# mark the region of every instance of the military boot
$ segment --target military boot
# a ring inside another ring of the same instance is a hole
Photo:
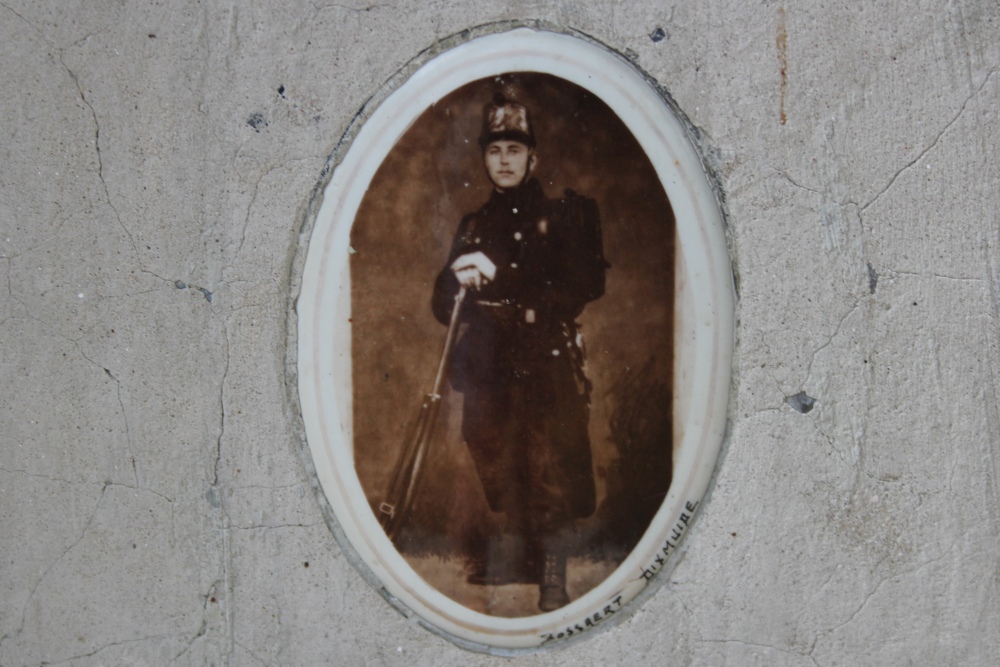
[[[540,596],[538,606],[541,611],[546,612],[553,611],[567,605],[570,600],[566,588],[566,575],[567,563],[565,554],[551,552],[545,552],[540,584]]]

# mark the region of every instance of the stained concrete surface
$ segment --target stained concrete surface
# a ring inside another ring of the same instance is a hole
[[[699,130],[725,193],[740,301],[731,438],[712,494],[686,540],[686,553],[663,587],[622,624],[562,650],[517,658],[522,664],[997,664],[1000,660],[1000,526],[998,381],[1000,377],[1000,157],[1000,9],[995,2],[734,3],[570,2],[387,3],[3,1],[0,5],[0,114],[4,157],[0,175],[0,367],[0,664],[495,665],[510,660],[465,652],[398,615],[355,573],[326,526],[299,455],[283,381],[290,270],[300,217],[327,157],[363,102],[422,49],[462,29],[498,20],[536,18],[585,32],[627,54],[668,88]],[[815,402],[803,413],[785,400],[803,392]]]

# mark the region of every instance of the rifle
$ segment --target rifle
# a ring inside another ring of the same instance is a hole
[[[408,518],[421,481],[423,466],[441,404],[441,394],[447,363],[457,330],[461,306],[467,291],[462,286],[457,294],[432,390],[424,396],[416,421],[406,436],[386,499],[378,507],[379,520],[388,537],[394,541],[399,530]]]

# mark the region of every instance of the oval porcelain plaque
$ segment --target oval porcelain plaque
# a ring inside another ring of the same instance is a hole
[[[664,569],[695,514],[714,468],[726,423],[733,331],[732,276],[718,203],[684,125],[654,88],[631,64],[604,48],[572,36],[523,28],[472,39],[427,61],[372,110],[329,178],[308,242],[297,306],[297,382],[306,440],[320,485],[336,518],[331,525],[360,570],[397,606],[463,646],[496,651],[532,648],[604,625]]]

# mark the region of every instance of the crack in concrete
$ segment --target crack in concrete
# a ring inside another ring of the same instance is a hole
[[[230,314],[254,308],[268,308],[272,307],[276,304],[273,302],[271,303],[252,303],[230,308],[229,310]],[[285,295],[278,293],[264,293],[259,296],[274,298],[276,302],[285,297]]]
[[[835,452],[838,457],[848,470],[854,470],[854,465],[847,461],[840,449],[834,444],[834,439],[824,431],[820,425],[818,420],[813,419],[812,422],[816,430],[827,442],[833,452]]]
[[[808,384],[812,373],[812,368],[817,355],[823,350],[830,346],[834,340],[839,334],[844,323],[860,306],[861,298],[857,297],[847,313],[842,316],[832,334],[828,337],[827,341],[814,350],[811,356],[810,361],[807,367],[803,387]]]
[[[751,642],[738,639],[716,639],[698,638],[697,641],[709,644],[736,644],[747,647],[775,650],[784,654],[809,658],[818,667],[818,663],[811,653],[782,648],[775,645]]]
[[[278,485],[238,485],[233,488],[233,493],[246,490],[275,490],[300,488],[304,491],[308,491],[308,484],[300,483],[292,483],[294,484]]]
[[[218,320],[222,327],[225,341],[224,367],[220,383],[219,396],[220,409],[219,428],[219,434],[216,439],[215,454],[212,471],[211,487],[216,488],[219,483],[219,468],[221,460],[222,445],[225,434],[226,420],[225,397],[225,387],[228,376],[230,364],[230,348],[228,327],[223,319],[213,311],[213,316]]]
[[[835,197],[833,190],[839,184],[835,183],[829,184],[826,192],[815,187],[810,187],[792,177],[787,171],[763,162],[764,168],[772,171],[794,188],[816,195],[820,200],[819,206],[814,211],[819,214],[824,233],[826,237],[827,252],[839,251],[841,247],[839,236],[842,231],[841,221],[848,218],[847,209],[851,206],[857,208],[857,204],[847,196]],[[867,250],[864,237],[864,225],[859,214],[858,221],[861,228],[862,257],[867,259]],[[835,210],[838,216],[832,215]]]
[[[82,483],[105,484],[111,486],[117,486],[150,492],[173,504],[174,500],[163,494],[143,486],[140,479],[140,472],[130,427],[121,392],[121,382],[109,369],[88,356],[83,350],[78,339],[68,337],[60,333],[49,323],[32,315],[24,302],[10,292],[11,286],[8,272],[7,280],[9,296],[25,309],[24,316],[33,321],[37,322],[46,328],[49,333],[74,345],[82,358],[97,368],[101,369],[111,379],[116,383],[116,396],[122,416],[122,420],[125,427],[126,442],[133,474],[134,485],[129,485],[106,481],[102,482],[80,482]],[[81,333],[81,338],[93,327],[91,327]],[[24,472],[31,475],[25,471],[13,470],[8,472]],[[73,482],[51,478],[55,481]]]
[[[987,281],[983,278],[976,278],[952,276],[930,272],[926,273],[890,269],[886,272],[899,276],[909,276],[921,278],[928,278],[955,281],[977,283],[981,284]]]
[[[27,617],[28,609],[35,594],[42,583],[57,564],[84,539],[106,495],[107,489],[113,485],[110,483],[103,483],[100,495],[76,540],[71,544],[55,559],[48,565],[32,587],[22,608],[20,624],[13,636],[20,636],[24,629]],[[0,639],[0,658],[3,654],[3,647],[6,640],[11,639],[12,635],[8,634]]]
[[[108,487],[108,488],[115,487],[125,488],[134,491],[140,491],[152,494],[160,498],[173,505],[175,500],[166,495],[154,490],[147,488],[114,482],[104,481],[83,480],[75,481],[53,476],[36,473],[21,469],[11,468],[0,466],[0,472],[4,472],[10,474],[19,474],[48,481],[62,483],[73,486],[80,486],[84,485]]]
[[[874,589],[865,595],[861,603],[855,611],[844,621],[838,624],[826,632],[824,636],[833,634],[843,627],[849,624],[862,612],[869,602],[878,592],[884,583],[895,577],[884,577],[879,580]]]
[[[203,595],[202,612],[202,619],[198,629],[183,649],[172,658],[169,664],[172,664],[189,652],[197,640],[207,635],[208,631],[208,605],[216,601],[214,595],[217,587],[221,582],[217,580],[212,582],[207,593]]]
[[[784,170],[765,163],[764,162],[764,167],[774,172],[780,176],[793,186],[797,188],[817,195],[824,199],[829,199],[828,194],[819,190],[800,183],[792,177]]]
[[[94,656],[110,648],[149,641],[151,640],[172,638],[178,636],[174,634],[160,634],[134,639],[117,641],[107,644],[87,653],[78,654],[52,662],[43,660],[38,664],[42,666],[54,667],[68,663],[72,661]]]
[[[235,646],[237,646],[247,652],[253,660],[257,662],[266,667],[273,667],[272,664],[267,662],[258,656],[250,649],[246,646],[239,642],[234,642]]]
[[[953,551],[957,544],[958,538],[956,538],[943,553],[936,557],[928,559],[911,569],[888,577],[884,577],[880,578],[874,589],[870,592],[866,594],[860,605],[853,611],[847,619],[836,625],[827,631],[823,633],[823,637],[832,635],[842,628],[851,623],[866,608],[870,601],[879,591],[884,584],[889,581],[898,581],[905,577],[919,574],[921,570],[940,561],[949,555]],[[875,564],[876,570],[884,559],[882,559]]]
[[[79,348],[79,342],[97,327],[100,326],[101,321],[110,311],[110,305],[105,305],[103,310],[93,323],[88,326],[79,328],[79,335],[75,338],[62,334],[54,324],[32,314],[29,304],[24,301],[13,292],[11,277],[12,267],[8,257],[0,257],[0,259],[6,263],[7,269],[5,273],[8,297],[23,308],[25,317],[43,326],[51,334],[61,339],[74,344]],[[97,295],[95,302],[101,304],[119,299],[142,295],[159,291],[159,289],[143,290],[113,295]],[[5,322],[9,317],[2,320]]]
[[[374,9],[391,7],[391,5],[385,4],[374,4],[364,7],[356,7],[335,3],[331,3],[320,5],[315,3],[311,3],[317,14],[326,9],[337,8],[356,13],[361,13],[368,12]]]
[[[261,524],[239,525],[232,525],[229,527],[233,530],[265,530],[291,528],[309,528],[326,524],[322,521],[317,522],[293,524]]]
[[[100,302],[106,300],[110,301],[127,298],[135,296],[141,296],[153,293],[160,292],[162,288],[155,288],[153,289],[141,290],[133,292],[125,292],[120,294],[104,295],[98,295],[97,298]]]
[[[863,214],[868,208],[876,203],[892,186],[902,174],[910,169],[924,158],[940,141],[947,132],[959,119],[963,114],[969,103],[981,92],[998,69],[992,69],[986,76],[981,84],[965,99],[957,112],[937,134],[928,146],[923,149],[920,153],[895,172],[884,187],[867,203],[860,207],[859,214]]]
[[[103,486],[110,483],[105,482],[86,480],[74,481],[52,476],[35,473],[30,472],[26,470],[14,468],[7,468],[0,465],[0,471],[9,474],[19,474],[52,482],[56,482],[74,486],[90,485],[91,486]]]
[[[98,117],[93,106],[86,96],[82,85],[77,75],[66,63],[63,54],[64,49],[60,48],[58,54],[59,61],[70,77],[77,89],[80,99],[89,110],[95,127],[94,142],[98,167],[97,175],[101,183],[108,206],[112,209],[118,224],[127,236],[135,258],[136,264],[140,272],[153,276],[167,283],[172,281],[144,268],[141,261],[138,247],[131,232],[122,220],[119,210],[113,203],[107,183],[104,176],[104,167],[100,141],[100,127]]]
[[[686,604],[685,599],[680,590],[673,586],[664,586],[662,590],[666,593],[671,594],[684,611],[684,616],[689,617],[691,613],[690,607]],[[675,581],[674,584],[679,583]]]
[[[141,487],[138,471],[138,464],[132,442],[132,438],[126,410],[122,400],[121,391],[121,382],[113,375],[109,369],[105,368],[104,371],[111,379],[115,381],[117,389],[117,397],[125,429],[126,441],[129,449],[130,459],[132,465],[134,478],[136,487]]]
[[[31,21],[5,3],[0,3],[0,7],[6,9],[15,15],[19,19],[31,28],[51,46],[56,49],[54,42],[47,37],[44,32]],[[95,32],[89,32],[69,44],[69,47],[74,47],[96,35],[107,31],[103,29]]]
[[[871,409],[871,403],[870,396],[872,387],[870,378],[866,377],[863,383],[865,402],[861,417],[861,427],[853,429],[854,436],[853,453],[855,463],[850,463],[845,457],[845,453],[835,446],[834,439],[825,432],[819,425],[819,416],[814,421],[818,433],[824,437],[840,459],[849,469],[854,470],[853,493],[857,493],[862,475],[874,481],[883,482],[891,482],[899,480],[883,479],[866,470],[865,460],[866,456],[865,443],[868,421]],[[851,307],[841,318],[827,341],[814,350],[806,370],[806,377],[802,384],[803,388],[809,384],[812,376],[812,371],[816,358],[821,351],[829,347],[840,334],[844,324],[861,306],[866,297],[858,296]],[[872,303],[868,294],[868,303]],[[867,369],[870,373],[870,364]]]
[[[225,495],[220,489],[219,468],[221,464],[222,449],[226,426],[225,389],[231,362],[231,352],[228,327],[224,319],[212,308],[212,315],[221,325],[225,343],[223,371],[219,391],[220,416],[219,421],[219,434],[216,440],[210,491],[218,500],[222,524],[221,528],[223,544],[222,565],[225,590],[223,606],[226,628],[227,652],[225,658],[227,663],[233,652],[234,641],[234,621],[232,609],[233,586],[232,577],[231,520],[225,505]]]
[[[253,187],[250,200],[247,206],[241,233],[241,239],[234,257],[234,261],[241,253],[245,243],[247,230],[249,226],[252,210],[257,198],[258,190],[261,183],[266,176],[270,174],[273,168],[271,168],[262,173],[256,180]]]
[[[822,594],[824,589],[828,586],[835,576],[840,567],[839,564],[830,574],[823,583],[818,586],[803,605],[801,610],[797,616],[800,617],[806,613],[812,606],[814,600]],[[814,638],[813,647],[815,646],[815,640]]]
[[[774,375],[773,369],[769,366],[766,372],[774,384],[778,393],[782,398],[782,403],[784,403],[784,399],[787,395],[781,384]],[[773,359],[773,354],[767,341],[767,332],[760,331],[760,340],[765,352],[765,358],[769,359]],[[755,411],[755,414],[770,411],[781,412],[781,407],[776,408],[760,408]]]
[[[115,214],[117,222],[128,237],[134,252],[138,256],[138,250],[131,232],[124,224],[117,208],[112,201],[103,172],[103,159],[100,144],[100,127],[96,112],[93,106],[87,98],[77,75],[66,63],[61,49],[59,55],[59,60],[76,86],[80,99],[90,111],[95,127],[94,143],[98,165],[98,176],[103,188],[107,202]]]
[[[289,158],[279,163],[270,165],[257,178],[252,189],[250,200],[246,208],[241,234],[241,238],[236,251],[233,257],[233,261],[238,258],[242,251],[245,244],[247,231],[249,226],[253,207],[256,202],[258,195],[259,187],[263,180],[276,170],[284,168],[293,163],[310,160],[324,160],[324,156],[312,155],[302,156],[304,157]],[[260,167],[259,161],[255,158],[246,158],[256,163]],[[241,157],[237,154],[237,158]]]
[[[97,34],[101,34],[106,31],[102,29],[94,32],[87,33],[82,37],[72,42],[69,46],[71,48],[77,46],[82,43],[88,40]]]
[[[13,294],[10,278],[10,266],[8,261],[8,269],[6,278],[9,297],[23,307],[25,317],[42,325],[53,335],[74,345],[81,356],[92,365],[104,371],[106,375],[116,383],[116,396],[122,416],[131,466],[133,474],[134,484],[132,488],[149,491],[164,498],[170,502],[174,501],[164,495],[150,489],[143,488],[140,479],[139,468],[128,418],[123,402],[121,390],[121,382],[109,369],[88,356],[80,345],[79,339],[86,335],[92,327],[82,331],[79,338],[70,338],[58,332],[53,325],[31,314],[30,310],[27,304]]]
[[[33,321],[41,325],[50,333],[70,343],[76,344],[77,339],[66,336],[58,331],[55,325],[40,318],[32,314],[28,304],[23,301],[13,293],[10,281],[9,270],[7,279],[8,285],[8,294],[10,298],[24,308],[24,316]],[[84,337],[91,327],[86,330],[81,332],[80,338]]]
[[[0,7],[6,9],[15,15],[19,19],[35,31],[47,42],[51,43],[41,30],[37,26],[15,10],[6,4],[0,2]]]
[[[110,370],[89,357],[83,350],[78,341],[72,341],[82,357],[95,366],[103,370],[107,376],[116,383],[117,391],[117,398],[121,412],[124,425],[127,445],[135,483],[135,488],[143,488],[140,480],[138,463],[134,448],[126,410],[122,399],[121,390],[121,383],[117,378]]]

